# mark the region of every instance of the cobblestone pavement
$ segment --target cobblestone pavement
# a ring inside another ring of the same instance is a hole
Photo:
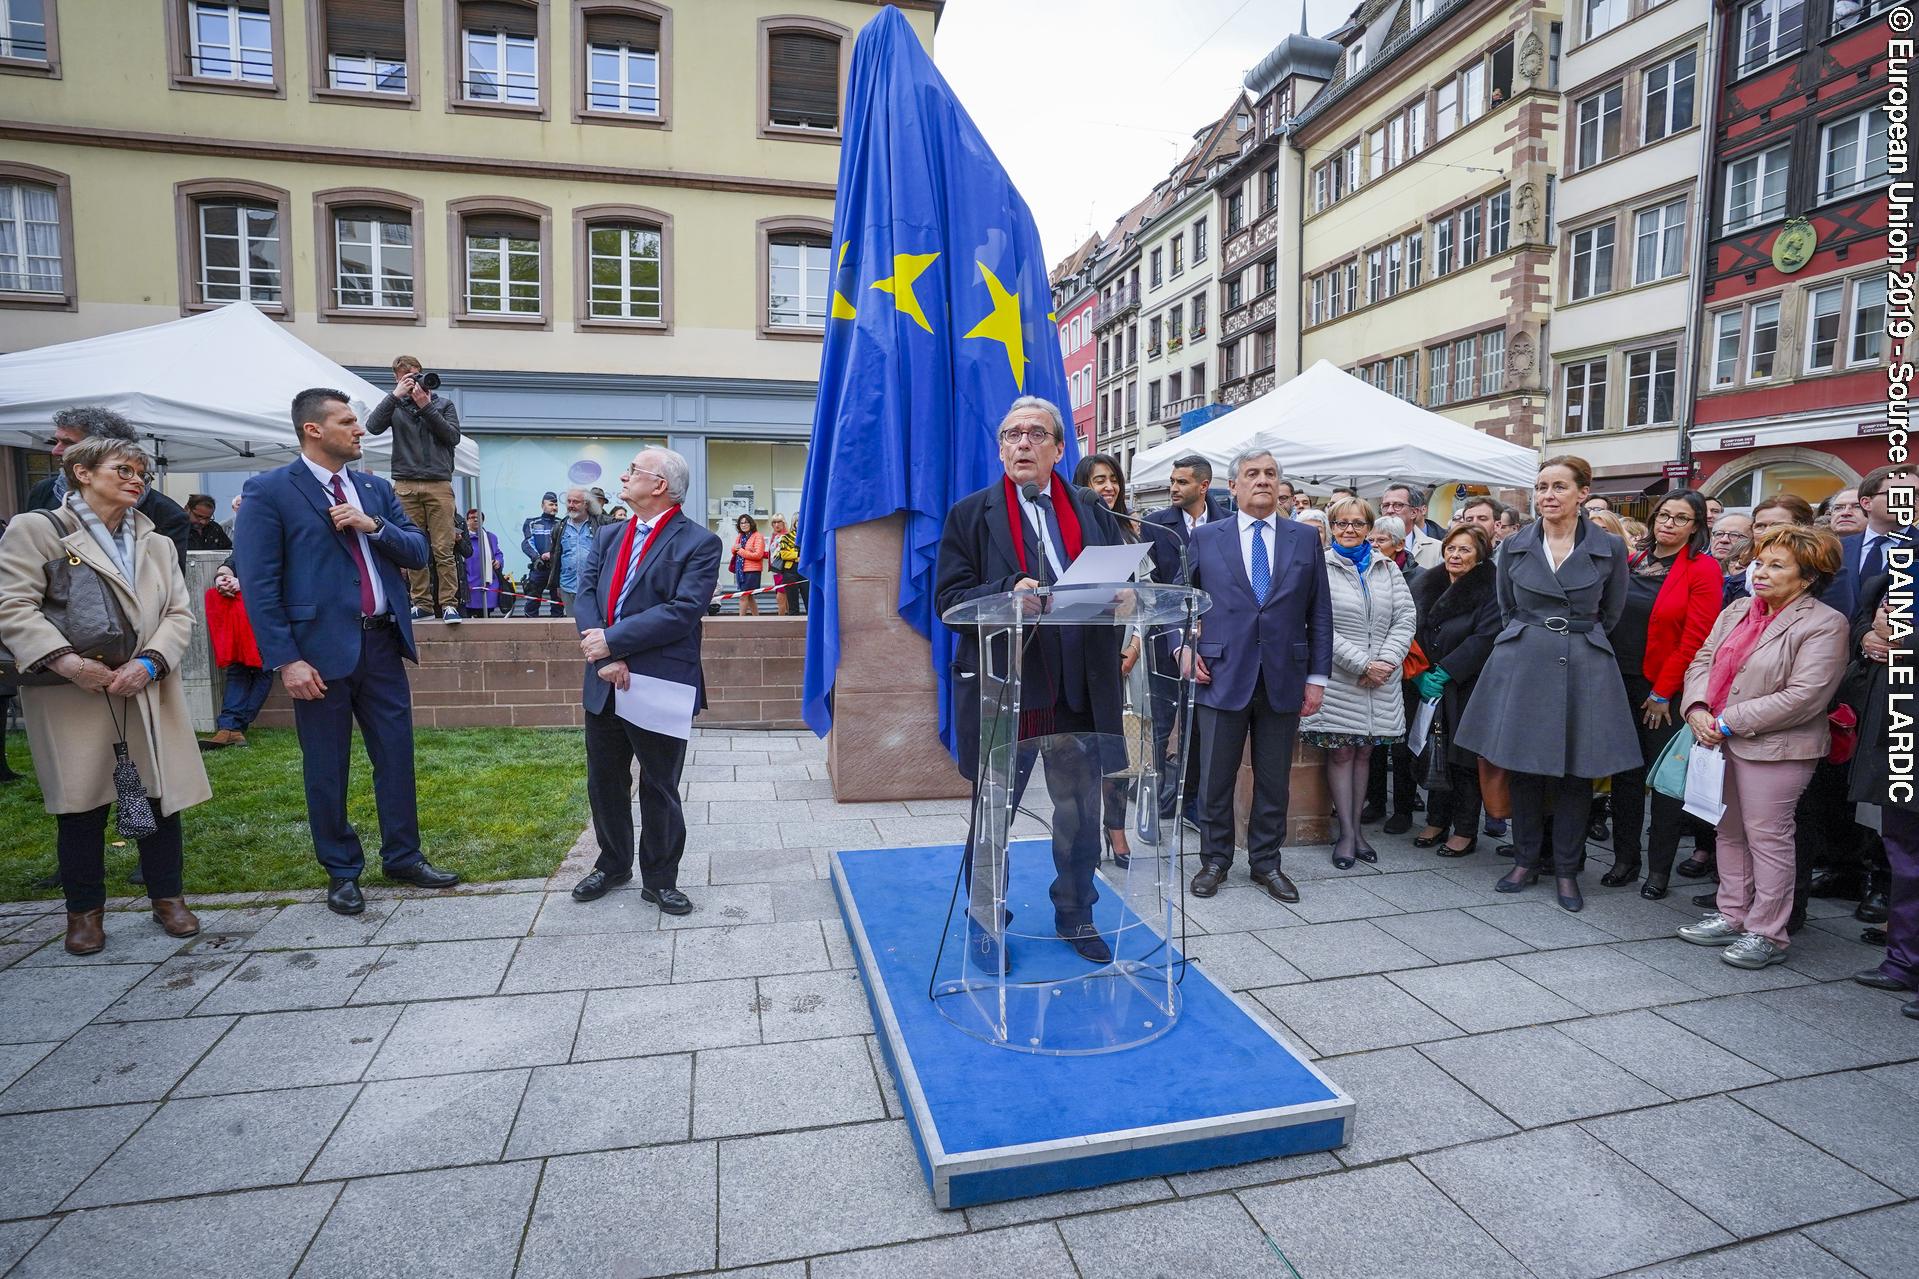
[[[818,743],[792,734],[702,736],[687,768],[691,917],[665,921],[631,889],[583,907],[568,898],[587,840],[555,877],[438,895],[376,890],[361,920],[330,916],[318,894],[201,903],[205,934],[182,946],[137,912],[110,915],[104,955],[71,961],[48,903],[0,905],[0,1267],[8,1277],[179,1276],[652,1276],[747,1268],[758,1276],[1257,1275],[1346,1276],[1866,1276],[1911,1279],[1919,1269],[1919,1025],[1848,974],[1878,961],[1838,902],[1820,902],[1784,966],[1749,974],[1674,938],[1689,890],[1658,904],[1589,881],[1589,909],[1567,916],[1543,890],[1498,897],[1492,847],[1456,863],[1382,837],[1379,865],[1335,873],[1323,848],[1287,852],[1304,900],[1286,909],[1236,879],[1213,900],[1191,902],[1191,952],[1357,1098],[1355,1139],[1340,1151],[947,1213],[932,1208],[883,1069],[825,872],[832,848],[955,841],[964,829],[959,802],[835,805]]]

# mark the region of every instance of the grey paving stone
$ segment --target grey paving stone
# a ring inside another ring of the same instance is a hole
[[[585,996],[575,992],[473,999],[408,1005],[365,1075],[370,1080],[554,1064],[568,1060]]]
[[[1201,970],[1226,989],[1239,991],[1304,982],[1308,977],[1253,933],[1222,933],[1214,935],[1196,935],[1188,937],[1184,952]]]
[[[46,1042],[35,1044],[12,1044],[0,1045],[0,1089],[5,1089],[35,1066],[38,1062],[61,1045],[57,1042]]]
[[[1695,1257],[1633,1271],[1623,1279],[1748,1279],[1760,1275],[1789,1276],[1793,1279],[1859,1279],[1859,1273],[1801,1235],[1793,1234],[1737,1245]]]
[[[688,851],[706,853],[724,851],[737,848],[772,849],[782,847],[778,823],[768,821],[689,827],[686,846]],[[791,844],[785,846],[803,848],[812,846],[808,844]]]
[[[348,1083],[358,1081],[403,1010],[397,1007],[316,1010],[253,1015],[242,1019],[179,1085],[175,1096],[211,1095]]]
[[[460,1168],[349,1182],[301,1265],[297,1279],[511,1279],[540,1170],[536,1162]]]
[[[11,967],[35,951],[39,947],[29,944],[13,944],[0,942],[0,971]]]
[[[80,1106],[97,1106],[162,1099],[232,1024],[232,1018],[195,1018],[171,1021],[103,1024],[84,1028],[0,1096],[0,1113]]]
[[[1234,1198],[1224,1195],[1130,1208],[1090,1218],[1074,1218],[1059,1222],[1059,1229],[1076,1264],[1085,1274],[1176,1274],[1197,1279],[1232,1279],[1251,1274],[1271,1273],[1273,1257],[1260,1228]]]
[[[637,881],[610,892],[603,898],[587,903],[572,901],[569,890],[547,894],[531,930],[533,935],[576,935],[633,932],[654,932],[658,930],[660,914],[658,907],[642,899]]]
[[[1312,1152],[1305,1154],[1264,1160],[1197,1172],[1170,1176],[1166,1179],[1178,1196],[1186,1197],[1269,1184],[1340,1170],[1343,1166],[1331,1152]]]
[[[1449,878],[1430,868],[1407,872],[1384,874],[1366,883],[1366,891],[1408,912],[1426,912],[1471,906],[1489,906],[1497,903],[1501,897],[1494,893],[1490,882],[1471,885]]]
[[[1545,951],[1506,957],[1499,961],[1592,1013],[1606,1013],[1701,998],[1700,990],[1610,948],[1593,948],[1574,951]],[[1720,963],[1717,951],[1695,946],[1701,963]]]
[[[1446,1038],[1460,1033],[1457,1027],[1380,976],[1366,976],[1296,985],[1252,992],[1257,999],[1320,1055],[1348,1053]]]
[[[1427,957],[1386,933],[1369,919],[1265,930],[1255,935],[1299,971],[1314,979],[1349,976],[1423,966],[1429,962]]]
[[[1300,1275],[1313,1279],[1325,1277],[1418,1276],[1422,1279],[1531,1279],[1529,1272],[1411,1165],[1402,1162],[1237,1192],[1240,1200]],[[1359,1205],[1392,1205],[1389,1212],[1364,1211]]]
[[[1449,964],[1528,952],[1533,948],[1499,929],[1458,909],[1439,909],[1413,914],[1384,918],[1375,922],[1382,930],[1414,948],[1437,964]]]
[[[375,1176],[499,1160],[531,1073],[525,1069],[375,1082],[365,1086],[306,1174],[311,1181]]]
[[[905,1274],[921,1279],[972,1279],[990,1275],[1032,1276],[1036,1279],[1077,1279],[1078,1273],[1057,1230],[1050,1224],[1019,1227],[816,1258],[811,1262],[812,1279],[894,1279]]]
[[[1704,912],[1690,906],[1689,896],[1704,888],[1688,881],[1674,880],[1673,896],[1658,903],[1648,903],[1636,893],[1615,892],[1596,887],[1596,876],[1588,875],[1585,895],[1585,906],[1581,913],[1582,920],[1606,931],[1623,941],[1674,937],[1678,927],[1700,917]]]
[[[1880,1185],[1729,1098],[1713,1097],[1584,1122],[1584,1129],[1742,1239],[1886,1204],[1896,1197]]]
[[[340,916],[320,903],[290,905],[282,908],[272,920],[255,932],[242,947],[248,950],[302,950],[335,947],[349,947],[369,945],[400,903],[394,900],[368,900],[364,913],[357,916]]]
[[[822,879],[811,879],[803,881],[776,882],[771,885],[775,920],[782,922],[791,922],[807,920],[837,920],[841,917],[838,900],[830,883]]]
[[[736,883],[709,887],[688,894],[693,904],[692,913],[682,916],[659,914],[659,929],[669,932],[715,928],[735,928],[743,925],[768,924],[774,922],[771,885],[764,883]]]
[[[676,934],[673,981],[681,983],[821,970],[830,968],[819,921],[799,922],[688,930]]]
[[[1528,1129],[1663,1102],[1667,1096],[1552,1027],[1529,1027],[1421,1046],[1427,1056],[1513,1121]]]
[[[1352,1140],[1336,1152],[1338,1159],[1349,1166],[1370,1163],[1516,1132],[1516,1127],[1481,1102],[1478,1098],[1413,1048],[1396,1048],[1341,1057],[1335,1068],[1338,1083],[1357,1102]]]
[[[198,951],[168,960],[100,1014],[96,1021],[123,1021],[156,1020],[187,1016],[229,974],[248,956],[243,952]]]
[[[773,882],[794,880],[810,881],[816,878],[810,853],[780,848],[764,849],[739,848],[713,851],[710,856],[709,875],[711,883],[718,885]],[[742,811],[752,811],[749,807],[742,806]]]
[[[1024,1199],[1003,1201],[970,1207],[964,1210],[969,1229],[980,1230],[1032,1222],[1061,1219],[1075,1215],[1170,1199],[1173,1195],[1171,1186],[1162,1178],[1143,1178],[1083,1190],[1060,1192]]]
[[[517,1159],[683,1141],[691,1134],[692,1056],[671,1055],[537,1068],[532,1074],[507,1146],[506,1159]]]
[[[904,1112],[891,1071],[879,1046],[876,1035],[869,1034],[865,1038],[868,1051],[886,1109],[887,1117],[897,1119],[904,1117]]]
[[[1837,936],[1820,929],[1806,929],[1793,937],[1784,966],[1820,981],[1844,980],[1862,969],[1878,967],[1884,956],[1883,948],[1864,945],[1857,940],[1857,930],[1851,930],[1851,937]]]
[[[1190,921],[1206,933],[1222,933],[1295,926],[1305,921],[1302,917],[1261,890],[1248,886],[1223,887],[1212,899],[1186,896],[1184,906]]]
[[[1640,1010],[1563,1024],[1557,1029],[1672,1097],[1683,1100],[1770,1081],[1771,1073],[1648,1010]]]
[[[655,932],[577,935],[532,935],[521,940],[499,991],[504,994],[626,987],[666,983],[671,977],[673,938]]]
[[[1667,974],[1690,987],[1711,995],[1752,992],[1808,984],[1811,979],[1783,964],[1755,971],[1739,968],[1721,962],[1702,948],[1674,937],[1616,944],[1611,949]]]
[[[856,973],[850,970],[829,971],[758,978],[758,989],[762,1037],[767,1043],[873,1034],[874,1028],[863,988]]]
[[[21,1258],[57,1223],[50,1219],[30,1221],[0,1222],[0,1275],[4,1275]]]
[[[0,1018],[0,1042],[19,1043],[65,1040],[152,972],[151,966],[130,964],[89,967],[13,967],[0,972],[0,1007],[6,1014]]]
[[[1758,1004],[1756,995],[1736,995],[1659,1008],[1656,1013],[1783,1079],[1874,1064],[1874,1057],[1856,1045]]]
[[[352,1005],[458,998],[493,994],[499,987],[519,943],[511,939],[494,939],[429,943],[403,943],[386,947],[350,999]]]
[[[873,822],[863,819],[827,821],[779,821],[778,826],[780,845],[790,849],[808,849],[816,847],[855,849],[885,847]]]
[[[1806,1236],[1871,1279],[1911,1279],[1913,1257],[1919,1254],[1919,1201],[1901,1205],[1808,1227],[1804,1232]]]
[[[1919,1037],[1912,1021],[1900,1015],[1900,1006],[1910,997],[1866,988],[1849,981],[1836,981],[1762,993],[1752,997],[1759,1005],[1855,1044],[1879,1063],[1919,1059]]]
[[[843,921],[836,919],[819,921],[824,936],[830,967],[837,969],[855,967],[855,960],[851,941]]]
[[[1466,1031],[1475,1033],[1531,1025],[1584,1016],[1582,1010],[1507,967],[1489,960],[1417,969],[1391,974],[1388,979]]]
[[[1919,1132],[1919,1100],[1864,1073],[1852,1072],[1769,1084],[1735,1093],[1736,1100],[1906,1196],[1919,1196],[1919,1146],[1913,1139]]]
[[[880,846],[889,847],[941,844],[961,844],[969,831],[969,820],[963,815],[913,816],[874,819],[873,823]]]
[[[863,1039],[857,1037],[743,1046],[702,1051],[698,1056],[693,1115],[693,1134],[696,1140],[883,1119],[885,1112]]]
[[[1541,1279],[1590,1279],[1731,1242],[1731,1236],[1670,1191],[1575,1126],[1522,1134],[1414,1158],[1415,1166]]]
[[[529,930],[542,902],[539,894],[519,893],[469,897],[445,896],[403,901],[394,909],[373,940],[377,944],[450,941],[524,936]]]
[[[1869,1072],[1870,1077],[1885,1085],[1895,1088],[1914,1097],[1919,1097],[1919,1060],[1911,1063],[1880,1068]]]
[[[64,1202],[64,1208],[89,1207],[295,1183],[357,1093],[357,1085],[338,1086],[170,1101]]]
[[[685,1144],[560,1157],[548,1160],[523,1245],[518,1279],[574,1279],[586,1275],[653,1276],[708,1269],[715,1265],[716,1155],[713,1143]],[[811,1201],[811,1194],[793,1193],[803,1183],[816,1180],[814,1169],[807,1175],[778,1188],[767,1200]],[[609,1210],[609,1192],[616,1188],[617,1208]]]
[[[0,1218],[21,1218],[52,1212],[128,1138],[159,1107],[143,1104],[0,1117],[0,1167],[7,1171],[0,1179]]]
[[[251,956],[195,1008],[199,1014],[264,1012],[341,1006],[345,1004],[375,963],[380,950],[372,948],[272,951]]]
[[[46,966],[96,966],[141,963],[158,964],[180,952],[187,943],[164,932],[153,920],[149,912],[111,911],[104,918],[107,940],[106,949],[89,956],[68,955],[63,946],[50,941],[19,961],[19,967]]]
[[[28,1279],[175,1279],[285,1279],[335,1201],[337,1186],[285,1188],[70,1213],[13,1274]]]
[[[1400,908],[1371,892],[1370,888],[1378,876],[1369,875],[1359,878],[1330,879],[1314,881],[1311,888],[1301,887],[1301,901],[1286,907],[1301,920],[1310,923],[1326,923],[1358,919],[1366,919],[1401,913]]]
[[[746,1265],[957,1233],[966,1228],[960,1213],[943,1213],[933,1207],[903,1123],[885,1122],[724,1141],[719,1145],[719,1265]],[[792,1193],[797,1186],[807,1186],[806,1194]]]
[[[1541,949],[1556,949],[1609,943],[1614,935],[1560,909],[1555,903],[1520,901],[1494,906],[1464,908],[1466,913],[1534,947]]]
[[[594,990],[588,994],[573,1057],[576,1061],[683,1052],[759,1042],[758,995],[751,979],[725,982],[688,983],[617,990]]]

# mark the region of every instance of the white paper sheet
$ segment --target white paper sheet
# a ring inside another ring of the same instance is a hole
[[[683,739],[689,740],[698,692],[693,686],[639,674],[631,674],[627,690],[613,689],[613,708],[619,717],[639,727]]]
[[[1083,547],[1079,555],[1053,585],[1060,586],[1121,582],[1130,580],[1151,550],[1145,543],[1123,543],[1111,545],[1088,545]]]
[[[1408,733],[1407,748],[1410,755],[1417,756],[1423,753],[1434,716],[1439,703],[1439,699],[1421,699]]]
[[[1712,748],[1695,743],[1691,748],[1687,769],[1684,811],[1717,826],[1724,812],[1723,791],[1725,760],[1723,748]]]

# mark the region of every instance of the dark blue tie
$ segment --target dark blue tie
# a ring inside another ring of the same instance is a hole
[[[1251,584],[1256,601],[1263,606],[1270,587],[1270,560],[1264,537],[1267,524],[1264,519],[1254,521],[1252,528],[1253,538],[1251,554]]]
[[[1050,495],[1042,494],[1033,499],[1034,504],[1040,511],[1047,539],[1053,551],[1058,564],[1063,567],[1070,564],[1070,558],[1067,553],[1055,510]]]
[[[1888,540],[1886,536],[1868,532],[1863,539],[1865,546],[1859,569],[1859,578],[1862,583],[1870,578],[1886,571],[1886,555]]]

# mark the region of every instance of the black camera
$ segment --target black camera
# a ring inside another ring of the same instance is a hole
[[[422,370],[412,375],[413,381],[422,388],[430,392],[437,391],[441,384],[441,377],[435,372]]]

